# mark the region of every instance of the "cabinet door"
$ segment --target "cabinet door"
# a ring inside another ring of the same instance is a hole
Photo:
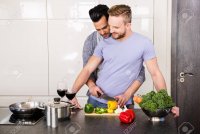
[[[3,95],[48,95],[48,55],[47,42],[46,40],[47,36],[46,32],[47,25],[46,21],[34,20],[0,20],[0,63],[1,61],[0,70],[0,94]]]
[[[48,24],[48,33],[49,55],[49,91],[50,95],[57,95],[56,88],[57,90],[57,85],[59,81],[63,81],[68,84],[66,85],[70,88],[78,74],[81,70],[83,66],[82,63],[82,51],[85,40],[89,34],[95,30],[91,21],[89,17],[88,11],[93,7],[98,4],[98,0],[75,0],[77,1],[71,0],[48,0],[47,4],[48,16],[49,19]],[[78,94],[78,96],[86,96],[87,87],[83,87]]]
[[[82,63],[82,51],[84,42],[87,36],[92,32],[93,28],[93,26],[90,20],[89,19],[87,20],[53,20],[49,21],[48,26],[49,27],[48,31],[49,39],[48,37],[49,47],[49,85],[50,95],[57,95],[56,91],[57,85],[59,81],[63,81],[68,84],[69,89],[70,88],[81,70],[83,66]],[[80,90],[79,95],[84,96],[86,95],[86,90]]]

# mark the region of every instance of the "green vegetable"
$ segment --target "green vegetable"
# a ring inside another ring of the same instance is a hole
[[[157,93],[153,91],[150,92],[145,95],[142,96],[142,102],[139,104],[141,108],[143,108],[152,112],[154,112],[158,109],[162,109],[169,108],[175,105],[172,100],[172,98],[168,95],[166,90],[164,89],[161,90],[157,92]]]
[[[96,107],[95,109],[95,113],[99,114],[106,113],[107,113],[107,108]]]
[[[94,109],[94,106],[93,105],[88,103],[89,104],[85,104],[85,108],[84,109],[85,113],[93,113]]]

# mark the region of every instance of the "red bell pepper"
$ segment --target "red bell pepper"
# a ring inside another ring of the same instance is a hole
[[[124,112],[121,112],[119,116],[120,121],[124,123],[131,123],[135,117],[135,114],[133,110],[129,109]]]
[[[130,113],[132,120],[135,119],[135,114],[133,110],[131,109],[127,109],[129,110],[124,111]]]
[[[132,119],[130,114],[127,112],[121,112],[119,118],[121,122],[126,123],[130,123]]]

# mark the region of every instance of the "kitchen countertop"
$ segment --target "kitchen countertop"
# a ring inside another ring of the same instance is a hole
[[[70,119],[63,121],[59,121],[59,124],[57,128],[51,128],[46,126],[46,122],[45,119],[40,120],[36,125],[32,126],[23,126],[19,124],[17,125],[0,125],[0,134],[107,134],[111,133],[116,134],[127,134],[131,133],[140,134],[177,134],[177,131],[174,118],[171,114],[166,117],[165,121],[161,122],[153,122],[149,121],[146,115],[140,110],[135,110],[136,116],[136,118],[133,123],[129,124],[125,124],[121,123],[120,122],[117,116],[85,116],[83,110],[78,110],[77,112],[73,112]]]

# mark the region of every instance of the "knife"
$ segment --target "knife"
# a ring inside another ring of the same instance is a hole
[[[105,94],[106,93],[101,94],[101,93],[97,91],[97,93],[100,99],[101,98],[107,100],[113,101],[117,101],[117,99],[116,99]]]

